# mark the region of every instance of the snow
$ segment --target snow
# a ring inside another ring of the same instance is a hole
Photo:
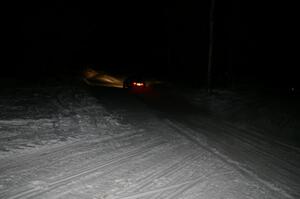
[[[236,112],[244,111],[245,118],[249,112],[244,104],[250,104],[249,99],[258,100],[255,96],[246,100],[243,95],[221,90],[218,95],[208,96],[202,91],[180,91],[195,107],[208,110],[194,114],[176,115],[160,110],[160,114],[151,106],[121,89],[111,88],[89,88],[85,85],[68,83],[59,85],[10,88],[2,90],[0,100],[0,198],[14,199],[19,198],[80,198],[107,199],[120,198],[124,199],[143,198],[231,198],[299,198],[300,182],[299,160],[300,155],[298,146],[275,139],[269,139],[268,128],[260,128],[257,121],[247,122],[235,116]],[[285,128],[294,129],[294,120],[292,116]],[[286,110],[285,117],[289,117],[290,112]],[[233,103],[242,105],[236,106],[232,109]]]
[[[272,136],[287,140],[286,138],[291,139],[288,141],[297,141],[293,144],[299,144],[300,136],[299,132],[300,126],[299,119],[300,121],[300,109],[299,96],[291,94],[287,92],[283,92],[279,90],[274,92],[261,90],[243,90],[239,91],[219,90],[214,90],[214,94],[210,96],[203,90],[189,90],[184,94],[190,102],[200,107],[205,107],[210,114],[232,124],[241,128],[249,130],[250,129],[260,134],[268,134],[268,136]]]

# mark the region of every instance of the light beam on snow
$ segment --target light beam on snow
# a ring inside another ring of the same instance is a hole
[[[110,87],[121,88],[123,87],[123,80],[124,78],[117,76],[112,75],[107,73],[103,71],[97,71],[90,68],[87,68],[83,73],[84,78],[89,81],[90,84],[104,86]]]

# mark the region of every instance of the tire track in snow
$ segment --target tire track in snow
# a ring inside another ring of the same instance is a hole
[[[222,147],[231,150],[235,154],[239,154],[240,157],[252,157],[256,159],[256,164],[252,161],[248,160],[251,158],[242,159],[246,164],[242,165],[241,160],[235,163],[257,176],[259,178],[265,181],[274,181],[272,182],[267,182],[275,189],[281,190],[283,189],[287,192],[294,192],[293,195],[299,195],[300,193],[298,192],[300,184],[298,179],[300,175],[299,155],[298,151],[290,150],[286,149],[283,145],[279,145],[272,141],[266,140],[267,139],[259,135],[260,139],[247,131],[240,132],[237,128],[228,124],[218,123],[218,125],[213,125],[211,121],[204,121],[200,122],[192,119],[194,125],[213,132],[218,132],[218,138],[210,133],[204,130],[203,133],[207,133],[207,136],[222,144]],[[240,151],[236,151],[236,147],[225,140],[234,140],[236,144],[242,146]],[[219,136],[228,137],[225,139],[220,139]],[[265,172],[258,173],[262,168]],[[251,165],[249,169],[249,165]]]
[[[196,144],[200,147],[214,155],[225,163],[233,168],[239,172],[244,176],[251,180],[258,182],[271,191],[274,192],[278,193],[287,198],[295,198],[292,196],[284,190],[280,189],[276,187],[271,183],[263,179],[258,176],[253,172],[239,164],[240,163],[233,160],[232,160],[228,157],[215,150],[210,148],[205,144],[200,142],[195,135],[200,134],[178,122],[175,123],[168,119],[165,119],[166,123],[171,127],[173,127],[173,129],[176,129],[179,134],[185,137],[192,142]]]
[[[97,163],[93,167],[79,170],[76,174],[65,176],[62,178],[53,182],[46,184],[46,188],[42,189],[38,187],[39,188],[28,189],[30,190],[23,191],[12,196],[8,197],[8,199],[29,198],[33,198],[39,195],[41,195],[55,189],[68,184],[74,181],[75,180],[93,173],[101,169],[104,169],[108,167],[116,166],[129,161],[133,158],[136,158],[141,155],[152,150],[156,147],[165,143],[167,143],[163,140],[159,139],[154,139],[148,143],[143,146],[123,153],[103,163],[102,161]]]
[[[284,160],[280,157],[279,157],[277,152],[276,154],[266,151],[266,149],[262,147],[261,146],[262,140],[257,139],[257,138],[245,135],[241,135],[238,133],[232,133],[237,130],[232,128],[225,130],[227,128],[223,128],[217,127],[207,123],[199,123],[198,121],[197,126],[198,126],[203,128],[202,133],[203,132],[207,131],[205,130],[204,129],[210,128],[208,129],[215,131],[217,130],[219,134],[218,135],[222,134],[222,136],[226,136],[236,141],[243,143],[245,151],[245,148],[250,148],[247,150],[254,152],[259,155],[263,154],[266,159],[279,161],[281,163],[278,165],[287,165],[290,167],[294,167],[293,171],[295,171],[300,167],[294,164],[295,163],[290,163]],[[233,147],[232,146],[224,141],[221,143],[229,147]]]
[[[85,149],[84,152],[77,152],[73,153],[73,149],[76,148],[76,151],[77,150],[81,148],[86,148],[87,144],[91,144],[91,143],[85,140],[79,141],[74,142],[65,146],[57,147],[52,151],[33,153],[28,155],[22,156],[20,156],[17,160],[12,162],[10,161],[7,162],[2,164],[0,168],[0,171],[9,172],[15,172],[15,170],[19,167],[24,169],[24,165],[29,165],[30,163],[34,163],[37,161],[35,160],[47,159],[47,161],[42,162],[38,164],[40,169],[41,168],[46,167],[50,167],[58,162],[62,162],[63,161],[79,155],[80,154],[81,156],[85,154],[90,153],[94,151],[98,151],[100,149],[96,147],[99,146],[104,143],[116,140],[119,142],[121,142],[123,138],[127,139],[134,138],[132,137],[136,136],[140,134],[137,132],[135,133],[122,134],[94,141],[96,145],[94,145],[89,149]],[[62,150],[66,155],[60,158],[56,157],[61,156]],[[50,159],[56,161],[52,161],[52,163],[48,163]],[[9,171],[9,170],[14,169],[13,171]],[[32,168],[31,166],[30,169]]]
[[[287,143],[285,143],[281,141],[277,138],[274,140],[269,141],[272,142],[276,144],[281,146],[284,152],[288,153],[292,150],[300,154],[300,148],[294,145],[291,145]],[[233,127],[234,128],[242,130],[257,136],[260,137],[264,138],[265,136],[261,135],[264,133],[259,129],[255,128],[257,127],[250,126],[252,127],[247,127],[247,129],[242,128],[244,127],[240,127],[234,126],[232,124],[228,122],[225,122],[225,126],[226,125],[233,126]]]
[[[29,162],[31,162],[35,159],[39,159],[40,157],[49,158],[53,156],[54,158],[59,153],[61,153],[61,151],[65,151],[71,149],[80,144],[81,144],[82,141],[76,141],[69,144],[65,144],[62,146],[55,147],[54,149],[46,149],[46,153],[43,149],[40,151],[36,152],[25,155],[21,155],[7,160],[6,161],[1,163],[0,170],[5,170],[9,168],[11,169],[12,168],[12,164],[19,165],[25,164]],[[22,164],[19,163],[22,162]]]
[[[222,176],[229,173],[232,175],[233,171],[220,172],[216,172],[217,169],[213,167],[215,166],[210,165],[213,169],[207,173],[199,177],[190,177],[193,179],[184,179],[179,175],[184,173],[179,171],[185,168],[190,164],[191,160],[192,161],[201,159],[203,153],[199,153],[199,151],[192,153],[186,153],[184,157],[180,160],[164,169],[158,171],[150,174],[136,182],[141,182],[136,186],[131,189],[126,189],[126,194],[122,194],[108,197],[114,199],[132,199],[144,197],[148,197],[152,199],[161,198],[167,199],[176,198],[185,192],[189,190],[208,179],[211,180],[212,178]],[[172,176],[173,174],[175,178],[166,185],[160,188],[153,188],[152,183],[153,185],[153,180],[162,178],[163,177],[168,177]],[[172,193],[168,194],[168,197],[162,196],[165,192],[172,191]],[[223,168],[224,164],[215,163],[214,165],[219,165],[219,168]],[[206,153],[210,153],[209,151],[205,150]],[[184,182],[177,183],[181,181]]]
[[[174,191],[166,197],[163,198],[166,199],[173,199],[178,197],[182,194],[200,183],[202,183],[206,180],[226,174],[227,173],[222,173],[214,174],[214,171],[199,177],[189,180],[179,183],[173,183],[169,185],[163,187],[150,190],[129,195],[117,196],[108,199],[135,199],[143,197],[152,196],[149,198],[154,199],[159,198],[163,194],[162,193],[176,189],[175,191]]]
[[[199,179],[188,181],[177,184],[175,184],[167,186],[160,188],[155,189],[148,191],[137,193],[131,195],[123,196],[119,196],[115,198],[118,199],[134,199],[143,197],[148,196],[152,194],[156,194],[160,193],[159,194],[165,191],[169,191],[175,189],[181,190],[179,191],[181,191],[184,186],[184,188],[188,185],[190,185],[194,183],[199,183],[197,182],[204,179],[200,178]],[[175,196],[177,193],[177,192],[180,193],[177,190]],[[158,195],[154,195],[156,196]]]
[[[184,157],[179,161],[162,170],[160,170],[157,172],[152,173],[148,175],[142,179],[139,180],[140,183],[132,189],[130,190],[125,190],[128,192],[136,192],[141,190],[152,184],[154,179],[158,179],[177,172],[181,170],[181,169],[185,167],[188,161],[192,161],[196,159],[200,156],[197,152],[193,152],[195,153],[189,154]]]
[[[203,122],[203,119],[199,124],[199,121],[193,120],[195,121],[191,121],[198,126],[203,126],[201,127],[207,128],[207,127],[211,129],[218,130],[218,133],[222,133],[224,135],[229,136],[234,139],[237,139],[242,142],[252,147],[252,148],[257,150],[267,156],[275,159],[284,165],[288,164],[294,168],[294,170],[297,170],[300,166],[299,162],[296,163],[291,161],[290,159],[283,160],[282,157],[286,157],[293,151],[299,161],[300,156],[299,151],[289,147],[287,147],[281,144],[279,144],[275,141],[270,140],[266,141],[267,139],[262,135],[252,133],[254,132],[245,131],[247,130],[237,128],[229,124],[221,122],[219,122],[217,126],[208,121]],[[269,148],[263,148],[261,144],[258,143],[261,143],[265,145],[268,144],[280,145],[280,149],[278,146],[276,149],[279,153],[273,153],[265,150],[271,149]]]
[[[211,121],[203,118],[201,121],[191,119],[191,124],[199,128],[200,127],[202,132],[219,144],[221,144],[221,147],[234,154],[239,154],[239,157],[248,157],[237,161],[232,160],[237,165],[252,173],[260,179],[268,183],[274,190],[278,190],[286,192],[293,192],[293,195],[299,196],[300,193],[298,192],[300,184],[298,179],[300,175],[299,155],[298,151],[295,151],[290,148],[287,148],[282,145],[275,144],[277,142],[267,140],[265,137],[254,134],[245,130],[241,131],[233,126],[226,123],[221,122],[216,125]],[[218,137],[210,132],[217,132]],[[234,141],[235,145],[232,144],[228,140]],[[236,148],[235,144],[240,146]],[[220,138],[222,135],[225,139]],[[237,148],[242,150],[236,151]],[[255,162],[252,161],[254,157]],[[223,156],[227,156],[224,153]]]

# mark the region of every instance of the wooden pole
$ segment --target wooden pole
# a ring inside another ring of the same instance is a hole
[[[215,0],[211,0],[210,10],[209,17],[209,46],[208,59],[208,63],[207,80],[207,89],[209,94],[212,94],[212,64],[213,52],[214,36],[213,38],[214,30],[214,14]]]

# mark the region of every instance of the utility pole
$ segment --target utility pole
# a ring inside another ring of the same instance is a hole
[[[214,14],[215,0],[211,0],[210,8],[209,19],[209,46],[208,59],[208,63],[207,80],[207,90],[209,94],[212,94],[212,61],[214,38],[213,36],[214,32]]]
[[[165,15],[167,23],[167,34],[168,38],[167,43],[168,41],[167,46],[167,69],[166,74],[168,78],[168,81],[171,76],[172,59],[171,54],[172,56],[171,38],[172,34],[171,36],[172,29],[171,24],[172,23],[171,20],[171,14],[172,14],[170,10],[170,8],[166,8],[165,11]]]

